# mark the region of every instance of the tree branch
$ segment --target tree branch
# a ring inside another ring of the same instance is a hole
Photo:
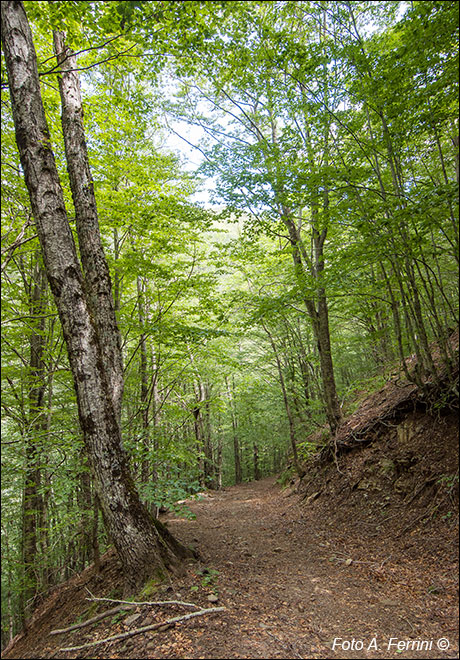
[[[115,600],[108,598],[87,597],[86,600],[95,601],[105,601],[132,605],[139,606],[147,606],[145,605],[154,606],[178,605],[200,609],[199,605],[192,603],[174,600],[162,601],[149,601],[141,602],[121,600]]]
[[[48,634],[52,635],[63,634],[78,629],[85,627],[100,620],[109,616],[117,613],[121,611],[131,609],[137,606],[133,603],[131,606],[125,605],[120,605],[114,608],[105,611],[83,622],[76,624],[74,624],[66,628],[53,630]]]
[[[172,618],[165,621],[118,634],[113,636],[81,645],[72,647],[61,648],[59,652],[66,652],[79,650],[90,647],[116,641],[149,631],[161,629],[165,629],[176,624],[177,623],[207,614],[223,611],[227,608],[223,607],[218,607],[205,609],[182,616]]]

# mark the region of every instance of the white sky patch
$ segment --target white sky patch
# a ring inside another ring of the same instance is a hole
[[[204,141],[205,133],[202,128],[182,122],[172,121],[168,120],[168,125],[165,129],[165,146],[172,151],[179,154],[184,169],[188,172],[195,172],[204,160],[204,155],[200,152],[200,148],[204,147]],[[211,193],[216,185],[212,177],[201,177],[199,186],[200,190],[191,197],[191,201],[202,204],[207,208],[216,208],[216,204],[211,201]]]

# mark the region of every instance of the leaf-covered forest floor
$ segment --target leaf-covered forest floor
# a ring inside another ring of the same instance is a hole
[[[414,408],[385,421],[372,431],[372,442],[359,444],[325,463],[312,462],[307,476],[300,485],[294,481],[283,490],[273,477],[204,494],[200,500],[187,502],[196,519],[181,519],[170,513],[163,518],[176,537],[197,549],[200,559],[188,565],[185,572],[143,594],[142,601],[175,600],[195,603],[203,607],[225,607],[223,611],[189,620],[163,630],[148,632],[118,641],[67,653],[60,649],[101,639],[190,612],[181,606],[155,607],[145,606],[110,617],[74,632],[51,636],[49,632],[89,618],[115,604],[85,600],[90,595],[120,598],[121,575],[113,552],[106,553],[99,577],[91,566],[60,587],[38,608],[28,630],[3,657],[16,658],[444,658],[458,657],[457,603],[458,503],[457,494],[458,429],[456,415],[432,416]],[[388,645],[389,639],[410,644],[405,652]],[[359,647],[352,650],[338,642],[332,650],[335,637]],[[438,639],[448,639],[448,651],[437,648]],[[425,641],[425,647],[409,646]]]

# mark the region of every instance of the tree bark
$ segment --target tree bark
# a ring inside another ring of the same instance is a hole
[[[234,383],[232,383],[233,387],[231,391],[227,377],[226,379],[227,391],[229,399],[232,423],[233,446],[235,473],[235,484],[238,484],[242,482],[241,452],[238,431],[238,423],[235,410],[234,389]]]
[[[44,310],[45,306],[46,276],[37,259],[30,284],[29,299],[32,331],[29,339],[30,351],[29,396],[29,421],[25,436],[25,467],[22,512],[22,553],[24,588],[22,595],[23,604],[22,611],[23,622],[35,605],[36,597],[41,587],[38,576],[40,572],[36,565],[39,551],[40,531],[44,517],[44,500],[40,492],[42,477],[42,464],[41,447],[43,436],[47,429],[47,419],[45,399],[46,383],[44,352],[46,347]]]
[[[10,91],[17,143],[49,283],[58,311],[68,352],[77,398],[79,418],[107,531],[116,548],[124,570],[127,591],[134,591],[155,573],[161,573],[165,567],[176,562],[179,554],[188,554],[162,526],[154,521],[139,499],[122,445],[119,421],[119,408],[113,385],[113,363],[105,365],[108,354],[101,346],[104,339],[97,334],[102,325],[93,318],[93,307],[86,298],[85,285],[65,207],[63,194],[50,142],[50,136],[41,97],[36,57],[32,36],[22,1],[2,2],[2,41]]]
[[[93,560],[92,535],[92,530],[91,526],[93,514],[93,507],[91,487],[91,477],[88,469],[83,469],[79,476],[79,487],[77,490],[77,500],[80,516],[77,555],[78,570],[82,570]],[[85,465],[84,460],[81,465]]]
[[[117,416],[120,417],[123,388],[123,373],[121,343],[115,312],[110,273],[101,240],[97,208],[89,162],[83,123],[83,112],[76,56],[65,43],[65,33],[54,30],[54,44],[57,61],[60,66],[59,85],[62,110],[62,124],[67,166],[75,212],[75,219],[88,303],[95,321],[100,341],[104,362]]]
[[[282,219],[289,232],[289,237],[292,248],[292,254],[296,278],[303,296],[304,303],[312,323],[312,327],[318,350],[322,382],[322,390],[327,420],[333,434],[336,430],[341,420],[341,415],[336,388],[331,348],[327,298],[324,288],[320,283],[324,268],[324,260],[323,247],[326,236],[325,231],[319,233],[314,227],[313,232],[313,240],[315,252],[315,259],[314,263],[307,259],[310,272],[318,284],[316,292],[316,302],[310,297],[305,294],[305,268],[302,256],[306,257],[298,231],[288,209],[284,209]]]
[[[140,360],[140,398],[142,433],[141,439],[143,452],[143,457],[141,463],[141,480],[144,485],[148,482],[150,470],[149,451],[150,440],[149,433],[149,410],[150,404],[147,369],[147,344],[145,330],[146,315],[145,302],[145,284],[144,279],[138,276],[137,281],[138,305],[138,317],[141,334],[139,342]]]

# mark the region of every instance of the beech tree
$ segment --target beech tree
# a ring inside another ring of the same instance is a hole
[[[91,219],[89,241],[82,234],[80,247],[85,254],[81,268],[69,223],[58,173],[56,167],[42,101],[33,39],[22,1],[3,2],[2,11],[2,37],[18,147],[49,283],[56,303],[66,343],[77,396],[80,423],[106,527],[122,562],[127,587],[130,591],[140,586],[152,574],[175,562],[188,553],[165,529],[158,521],[154,521],[140,500],[130,472],[127,457],[122,446],[119,418],[119,396],[120,384],[118,366],[121,360],[113,317],[108,299],[111,294],[104,256],[99,244],[94,204],[91,198],[92,182],[86,166],[84,136],[69,135],[69,128],[64,121],[64,134],[67,128],[69,168],[72,172],[74,201],[83,224]],[[79,100],[74,98],[74,128],[81,130]],[[87,195],[88,206],[82,210],[77,199],[80,194]],[[75,156],[83,153],[80,164],[75,164]],[[94,299],[100,297],[106,302],[100,306]],[[81,189],[78,177],[86,177]],[[100,276],[103,292],[98,290]],[[109,332],[100,332],[109,324]],[[108,342],[109,355],[103,342]]]

